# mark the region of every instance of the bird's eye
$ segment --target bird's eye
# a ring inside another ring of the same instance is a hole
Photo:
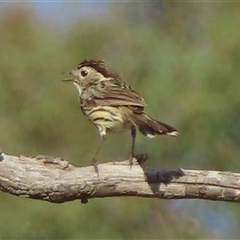
[[[88,71],[84,70],[82,70],[81,73],[82,77],[86,77],[88,75]]]

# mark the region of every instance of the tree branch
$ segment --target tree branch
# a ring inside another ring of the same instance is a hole
[[[23,197],[37,199],[57,203],[80,199],[84,204],[89,200],[87,199],[120,196],[133,196],[153,198],[175,199],[192,198],[225,201],[240,202],[240,174],[238,173],[201,170],[182,170],[172,171],[153,169],[142,167],[135,161],[132,167],[129,166],[129,160],[98,164],[99,176],[95,171],[93,166],[81,167],[75,167],[68,163],[66,160],[49,156],[38,156],[33,158],[22,156],[10,156],[0,152],[0,189],[11,194]]]

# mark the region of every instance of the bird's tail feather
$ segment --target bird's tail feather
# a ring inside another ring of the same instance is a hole
[[[151,138],[155,137],[157,135],[163,135],[178,136],[179,134],[179,132],[177,130],[170,126],[162,122],[156,120],[150,117],[144,113],[140,114],[135,114],[132,120],[134,124],[139,130],[142,134]]]

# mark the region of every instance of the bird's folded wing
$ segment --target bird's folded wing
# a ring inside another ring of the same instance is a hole
[[[97,106],[98,105],[117,106],[129,106],[144,107],[147,105],[146,104],[143,98],[136,93],[136,92],[129,88],[113,87],[100,96],[94,96],[91,100],[95,102]]]

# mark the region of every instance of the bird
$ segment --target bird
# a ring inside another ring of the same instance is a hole
[[[101,139],[92,161],[96,171],[98,171],[96,158],[106,138],[107,132],[114,132],[131,131],[131,152],[130,165],[132,165],[132,160],[135,156],[135,142],[137,129],[145,136],[152,138],[158,135],[178,136],[179,132],[171,126],[163,122],[156,120],[145,113],[144,110],[147,105],[145,101],[130,85],[123,81],[118,74],[110,69],[103,60],[85,60],[78,64],[76,68],[68,73],[72,77],[63,79],[63,81],[70,81],[75,85],[78,91],[80,107],[83,114],[88,117],[91,122],[96,126],[99,132]]]

